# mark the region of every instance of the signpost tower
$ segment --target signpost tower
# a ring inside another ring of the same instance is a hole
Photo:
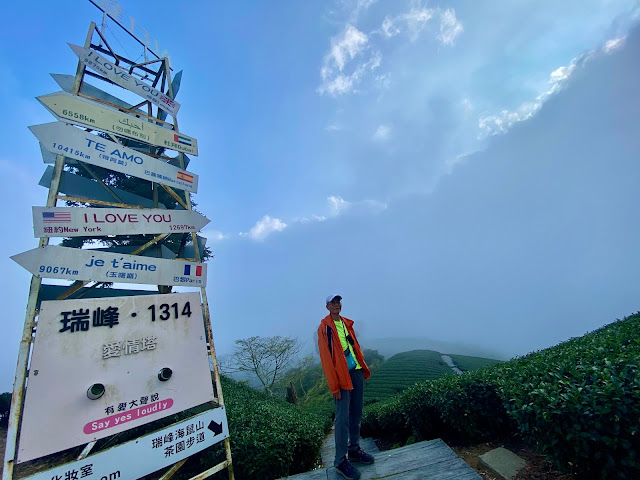
[[[40,239],[38,247],[11,257],[32,274],[13,392],[2,480],[12,480],[19,469],[39,462],[44,456],[64,452],[60,464],[25,478],[37,480],[56,478],[140,478],[157,471],[163,480],[172,477],[193,454],[224,441],[224,460],[192,478],[202,479],[225,469],[233,480],[233,469],[225,408],[212,333],[207,294],[206,240],[196,233],[210,221],[192,209],[191,193],[197,193],[199,176],[186,170],[191,156],[198,156],[198,140],[180,131],[177,116],[181,106],[176,100],[182,71],[173,76],[168,56],[158,54],[158,44],[146,35],[141,41],[131,17],[129,29],[123,25],[123,10],[116,1],[89,0],[103,12],[102,32],[92,21],[84,45],[68,44],[79,59],[75,76],[53,75],[63,91],[37,97],[57,121],[29,127],[40,142],[44,163],[52,163],[39,184],[49,186],[46,206],[33,206],[34,236]],[[103,29],[112,20],[143,48],[144,62],[132,60],[111,49]],[[103,287],[115,283],[155,285],[158,291]],[[66,287],[43,284],[42,278],[60,279]],[[87,82],[94,79],[103,88],[122,93],[112,94]],[[61,245],[48,245],[51,237],[63,237]],[[70,462],[69,455],[84,445],[82,451]],[[86,248],[99,241],[108,248]]]

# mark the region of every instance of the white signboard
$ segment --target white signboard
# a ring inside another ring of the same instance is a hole
[[[102,75],[114,83],[126,89],[139,95],[146,100],[151,102],[169,114],[175,117],[180,107],[179,103],[172,99],[167,95],[149,85],[138,78],[129,74],[129,69],[123,66],[116,65],[93,50],[68,43],[74,52],[85,65]]]
[[[132,149],[61,122],[54,122],[29,127],[32,132],[38,139],[43,147],[53,153],[94,165],[130,175],[146,180],[166,185],[193,193],[197,193],[198,176]]]
[[[158,285],[173,285],[199,287],[206,287],[207,265],[203,263],[189,262],[178,260],[158,259],[151,257],[111,253],[94,250],[78,249],[51,245],[47,245],[12,256],[13,260],[37,277],[87,281],[127,283]]]
[[[196,139],[132,115],[125,114],[114,108],[77,96],[62,91],[54,93],[36,97],[55,117],[64,122],[87,126],[91,128],[110,132],[120,136],[197,156],[198,152]]]
[[[190,293],[50,301],[41,303],[25,401],[18,458],[22,462],[115,434],[213,400],[213,393],[199,292]]]
[[[208,219],[197,212],[190,210],[138,209],[102,208],[55,207],[46,207],[32,206],[34,237],[66,237],[116,235],[174,233],[197,232],[209,223]]]
[[[84,459],[70,463],[26,477],[22,480],[83,480],[119,480],[138,479],[175,463],[229,437],[228,426],[224,406],[203,413],[164,429],[90,456]]]

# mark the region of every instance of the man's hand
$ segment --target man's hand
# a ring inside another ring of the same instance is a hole
[[[341,393],[339,390],[338,392],[333,394],[334,399],[339,401],[340,399],[341,401]]]

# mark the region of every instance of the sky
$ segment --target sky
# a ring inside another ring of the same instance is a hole
[[[313,334],[325,312],[324,297],[335,292],[343,296],[343,315],[355,320],[360,342],[387,337],[427,339],[458,345],[504,359],[551,346],[640,310],[637,273],[640,269],[639,235],[640,111],[640,3],[636,0],[497,1],[493,2],[389,0],[186,2],[119,0],[120,7],[168,51],[175,71],[184,70],[178,101],[180,131],[198,139],[199,157],[193,157],[188,170],[199,175],[198,209],[212,221],[202,232],[215,256],[209,263],[207,288],[217,355],[230,354],[235,340],[255,335],[296,337],[312,352]],[[47,190],[37,185],[44,168],[37,141],[26,127],[55,120],[34,97],[60,90],[49,73],[75,74],[78,59],[66,43],[83,44],[91,21],[101,22],[101,12],[88,1],[36,2],[4,2],[0,9],[6,21],[0,33],[0,94],[5,110],[0,158],[1,201],[5,206],[0,264],[4,315],[0,340],[0,391],[11,390],[31,275],[8,257],[38,246],[32,230],[31,205],[45,205]],[[110,21],[105,34],[115,49],[135,58],[141,54],[127,46],[127,35]]]

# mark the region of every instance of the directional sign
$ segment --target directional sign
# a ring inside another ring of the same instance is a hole
[[[98,88],[84,81],[82,83],[80,92],[87,95],[121,107],[128,110],[133,109],[132,105]],[[73,84],[75,80],[75,76],[63,74],[50,74],[56,82],[65,92],[72,93]],[[138,113],[146,115],[148,113],[139,109],[132,113]]]
[[[87,163],[147,180],[190,192],[197,193],[198,175],[188,172],[132,149],[61,122],[53,122],[29,127],[32,132],[47,150]]]
[[[203,263],[161,259],[131,255],[111,253],[94,250],[77,249],[59,246],[46,245],[10,257],[36,277],[88,281],[146,284],[155,285],[173,285],[199,287],[206,287],[207,275],[207,265]]]
[[[91,203],[92,200],[110,202],[121,203],[99,184],[96,181],[64,171],[62,173],[59,192],[64,194],[85,199],[87,203]],[[125,204],[149,208],[154,208],[154,202],[150,199],[113,187],[109,187]],[[48,166],[38,184],[49,189],[53,176],[53,167]],[[164,204],[158,203],[157,207],[165,208]]]
[[[144,234],[196,232],[203,228],[210,220],[193,210],[131,209],[107,208],[48,207],[32,206],[34,237],[65,237]]]
[[[29,387],[26,394],[18,454],[21,462],[115,434],[214,400],[199,291],[193,292],[105,298],[60,300],[41,303],[36,336],[30,367]],[[43,431],[56,433],[42,436]]]
[[[229,437],[228,426],[224,406],[203,413],[161,430],[137,439],[97,453],[86,458],[50,469],[25,478],[22,480],[80,479],[82,474],[88,479],[123,480],[141,478],[151,473],[162,469],[215,444]],[[220,433],[215,433],[220,428]]]
[[[91,128],[110,132],[120,136],[162,147],[168,148],[197,156],[198,152],[196,139],[134,116],[123,113],[116,109],[90,100],[61,91],[36,98],[57,118],[64,122],[87,126]]]
[[[102,75],[114,83],[143,97],[171,115],[175,117],[181,105],[162,92],[150,86],[141,80],[129,74],[128,69],[124,67],[116,65],[100,55],[96,51],[75,45],[69,44],[71,48],[85,65]]]

